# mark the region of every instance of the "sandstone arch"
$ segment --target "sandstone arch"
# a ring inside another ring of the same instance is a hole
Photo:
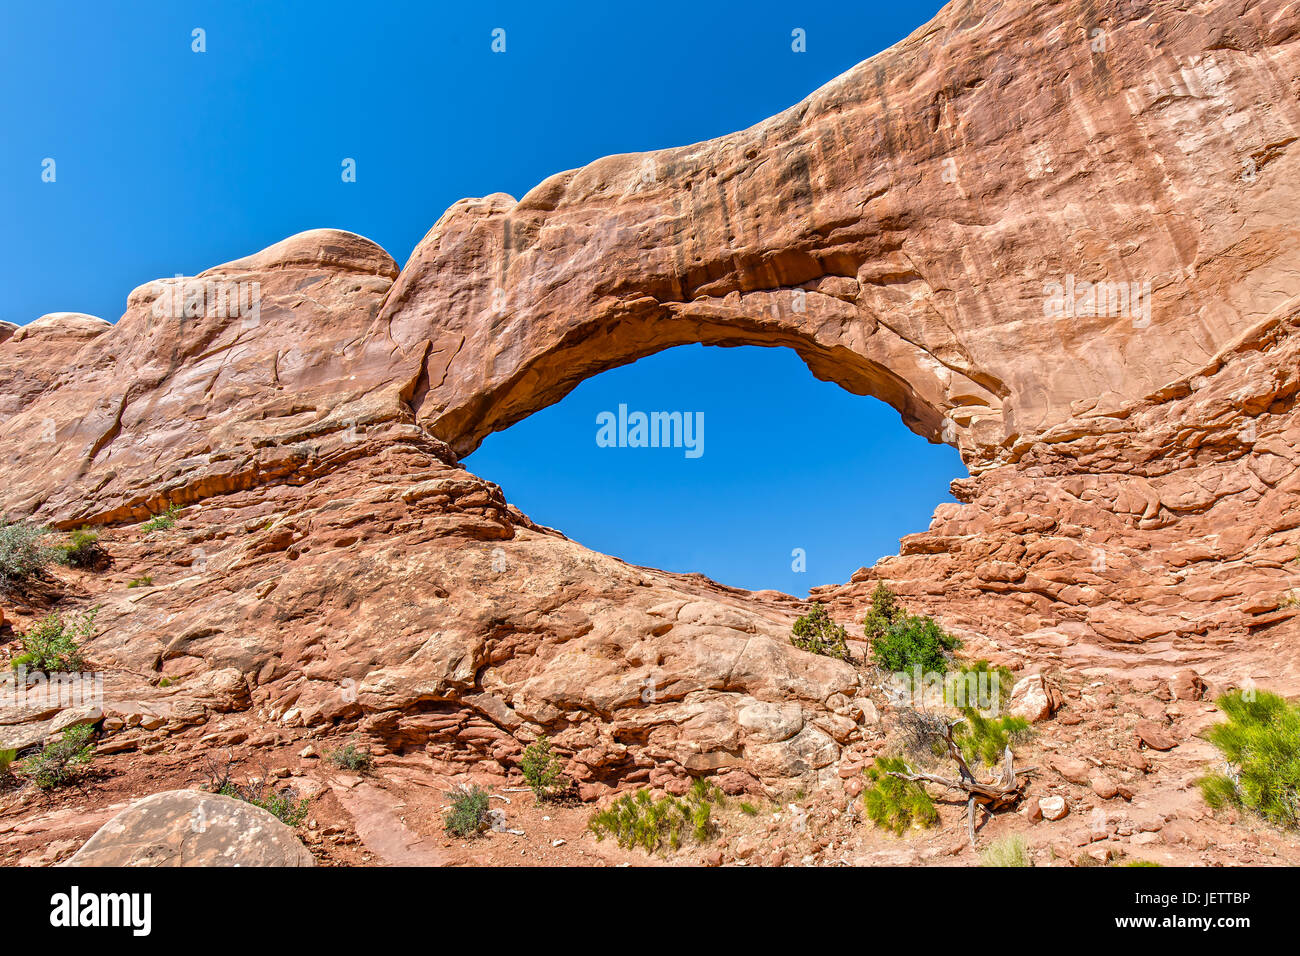
[[[1276,67],[1296,60],[1296,26],[1281,0],[1251,4],[1243,16],[1211,6],[1164,16],[1147,4],[951,4],[905,41],[848,71],[797,106],[750,129],[694,146],[604,159],[546,180],[517,202],[502,194],[454,205],[420,243],[387,297],[380,316],[393,340],[406,347],[430,343],[417,407],[420,420],[463,455],[488,434],[556,400],[583,377],[665,347],[690,342],[793,345],[818,375],[893,403],[913,430],[940,441],[945,417],[973,472],[1018,457],[1035,437],[1066,421],[1082,405],[1121,408],[1200,373],[1234,344],[1274,324],[1293,306],[1300,209],[1292,180],[1300,108]],[[1046,285],[1070,281],[1150,285],[1150,315],[1045,317]],[[807,294],[807,312],[788,308],[794,289]]]
[[[533,733],[552,731],[581,781],[681,782],[691,774],[728,772],[747,785],[836,778],[836,762],[861,748],[869,712],[852,668],[793,650],[786,639],[799,601],[623,565],[536,526],[456,460],[489,433],[555,400],[585,376],[681,341],[790,345],[818,375],[888,400],[921,435],[942,438],[946,418],[972,475],[897,556],[814,593],[846,623],[860,616],[874,580],[887,578],[911,605],[968,632],[973,651],[1097,674],[1158,673],[1190,662],[1220,681],[1267,674],[1276,687],[1300,685],[1294,592],[1300,535],[1300,291],[1296,140],[1300,26],[1285,0],[1175,8],[1167,3],[951,3],[928,25],[771,120],[719,140],[652,154],[609,158],[547,180],[518,202],[501,195],[459,203],[442,217],[401,270],[375,243],[334,229],[308,232],[199,276],[262,284],[258,322],[207,313],[159,322],[152,309],[172,279],[140,286],[117,325],[53,319],[34,331],[0,332],[0,511],[60,526],[119,526],[123,575],[94,583],[104,629],[91,652],[115,672],[115,699],[158,701],[178,724],[237,709],[288,727],[339,722],[397,749],[423,747],[450,760],[510,762]],[[1152,284],[1151,323],[1094,315],[1048,320],[1045,285],[1068,279]],[[174,538],[143,537],[135,524],[170,503],[191,506]],[[131,572],[156,571],[165,587],[127,591]],[[161,692],[157,675],[183,677],[179,691]]]

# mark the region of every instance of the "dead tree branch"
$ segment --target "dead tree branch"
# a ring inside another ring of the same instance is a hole
[[[981,783],[973,773],[953,737],[953,729],[963,721],[959,719],[954,721],[944,721],[936,733],[945,742],[949,756],[957,765],[960,777],[956,780],[938,775],[912,772],[909,767],[906,772],[891,772],[890,775],[911,782],[930,782],[950,790],[965,792],[967,796],[968,833],[971,845],[975,847],[975,807],[980,806],[989,814],[1013,805],[1022,797],[1027,781],[1018,778],[1037,769],[1033,766],[1016,769],[1010,745],[1005,748],[1003,768],[1000,777]]]

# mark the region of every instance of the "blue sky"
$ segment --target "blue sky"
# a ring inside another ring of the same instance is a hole
[[[747,127],[797,102],[826,81],[910,33],[939,9],[939,1],[822,5],[783,2],[614,4],[302,2],[15,2],[0,4],[0,318],[23,324],[51,311],[83,311],[116,321],[132,288],[155,277],[195,273],[311,227],[334,226],[369,236],[401,262],[444,210],[459,198],[503,191],[518,197],[548,175],[606,155],[686,144]],[[584,543],[639,563],[707,573],[725,583],[805,592],[896,550],[898,535],[925,528],[950,479],[965,474],[955,452],[912,436],[885,405],[819,382],[787,350],[686,348],[669,351],[590,380],[557,405],[487,441],[467,464],[502,485],[515,504]],[[597,449],[595,415],[623,403],[634,409],[703,411],[706,423],[706,455],[689,461],[676,449]],[[342,159],[356,159],[357,182],[341,181]],[[807,572],[790,570],[795,546],[807,552]],[[491,52],[493,29],[505,29],[506,53]],[[791,32],[805,30],[806,53],[791,51]],[[192,52],[194,28],[205,30],[206,53]],[[54,159],[55,182],[41,181],[45,159]]]

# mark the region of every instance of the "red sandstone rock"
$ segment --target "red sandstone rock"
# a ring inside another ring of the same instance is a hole
[[[860,618],[876,580],[890,581],[907,604],[1005,653],[1105,675],[1194,665],[1217,681],[1252,676],[1265,652],[1276,683],[1300,681],[1298,655],[1259,650],[1294,646],[1297,619],[1278,596],[1296,585],[1300,357],[1294,76],[1300,75],[1300,34],[1285,0],[1177,10],[1112,2],[947,6],[929,26],[762,125],[710,142],[638,156],[610,157],[546,180],[517,202],[501,194],[456,204],[435,225],[402,270],[373,242],[336,230],[313,230],[189,280],[161,279],[134,290],[118,323],[61,314],[0,335],[0,508],[6,517],[111,530],[124,561],[155,572],[165,586],[132,590],[113,576],[89,580],[102,631],[89,650],[113,675],[104,712],[161,712],[180,724],[239,709],[287,728],[338,722],[388,749],[511,767],[524,743],[549,730],[579,786],[738,771],[756,786],[837,779],[836,763],[870,722],[837,704],[864,696],[854,668],[790,648],[791,601],[639,568],[587,551],[511,508],[496,486],[464,471],[455,457],[602,370],[682,342],[793,346],[817,375],[890,402],[919,434],[958,445],[970,470],[924,532],[904,539],[899,554],[815,594],[840,619]],[[1043,314],[1049,285],[1070,280],[1152,283],[1150,318]],[[217,309],[209,288],[255,288],[257,315]],[[171,504],[184,508],[173,531],[143,537],[136,525]],[[1080,27],[1105,23],[1106,49],[1094,50]],[[168,310],[198,284],[205,292],[196,309]],[[1138,736],[1150,748],[1173,740],[1154,724]]]

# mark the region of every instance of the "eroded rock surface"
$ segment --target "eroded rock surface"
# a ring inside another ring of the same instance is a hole
[[[180,723],[245,711],[272,725],[337,727],[399,753],[418,750],[465,765],[513,766],[524,744],[546,731],[588,797],[614,782],[682,787],[691,776],[719,773],[730,790],[833,781],[876,714],[854,667],[792,649],[787,635],[800,601],[624,565],[534,524],[456,460],[490,433],[556,400],[588,375],[683,342],[792,346],[817,375],[890,402],[918,433],[958,445],[971,471],[925,533],[905,538],[899,555],[816,593],[844,623],[860,619],[878,578],[1000,659],[1161,676],[1192,664],[1215,683],[1243,679],[1268,659],[1276,686],[1300,683],[1292,590],[1300,584],[1296,456],[1300,295],[1296,133],[1300,23],[1290,2],[1174,7],[1162,3],[954,3],[906,40],[758,127],[692,147],[603,160],[547,180],[518,202],[502,195],[458,203],[436,224],[402,270],[373,242],[335,230],[313,230],[191,279],[161,279],[136,289],[116,326],[62,315],[0,339],[0,506],[7,517],[110,529],[117,570],[87,580],[84,602],[102,605],[90,659],[108,671],[105,711]],[[1051,282],[1150,283],[1133,314],[1045,316]],[[138,523],[172,504],[183,508],[177,528],[145,535]],[[116,746],[148,746],[141,717]],[[228,298],[257,288],[257,309],[230,309]]]

